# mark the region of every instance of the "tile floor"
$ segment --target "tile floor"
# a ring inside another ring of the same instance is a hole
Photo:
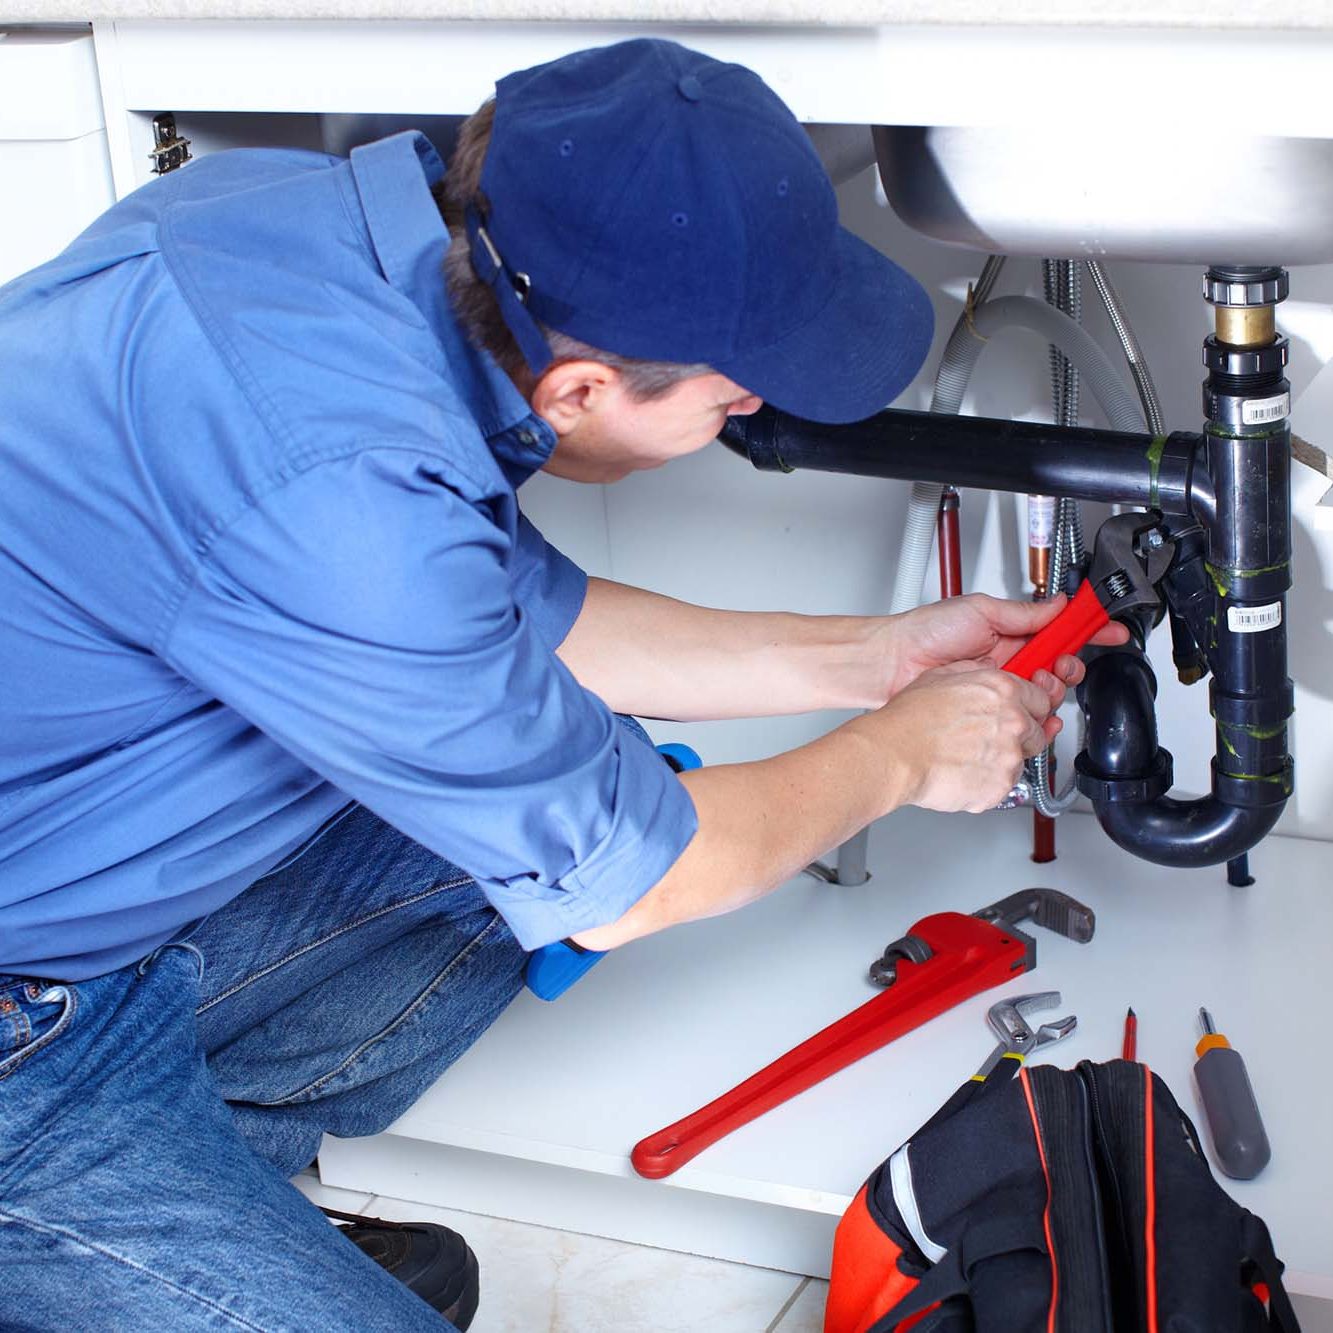
[[[821,1333],[827,1283],[811,1278],[454,1211],[327,1187],[309,1172],[294,1182],[316,1203],[346,1211],[397,1220],[439,1221],[463,1233],[476,1253],[481,1267],[482,1301],[469,1333],[688,1333],[703,1328],[712,1333]],[[1333,1333],[1333,1301],[1294,1297],[1303,1333]]]
[[[796,1275],[395,1200],[329,1188],[307,1173],[294,1182],[315,1202],[345,1211],[398,1220],[440,1221],[465,1235],[481,1266],[482,1301],[469,1333],[685,1333],[703,1328],[718,1333],[821,1333],[826,1283]]]

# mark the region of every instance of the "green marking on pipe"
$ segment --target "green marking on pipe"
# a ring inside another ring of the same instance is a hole
[[[1231,567],[1218,565],[1205,561],[1205,567],[1213,583],[1219,597],[1225,598],[1229,595],[1233,584],[1245,580],[1289,570],[1291,562],[1285,561],[1264,567]]]
[[[1276,425],[1249,427],[1242,430],[1230,429],[1221,423],[1211,422],[1206,423],[1204,430],[1205,435],[1227,440],[1245,442],[1265,443],[1288,430],[1288,422],[1284,420]]]
[[[1160,496],[1159,488],[1160,470],[1161,462],[1167,441],[1167,436],[1156,436],[1152,440],[1146,454],[1149,465],[1149,483],[1150,487],[1149,500],[1151,508],[1158,508]]]
[[[1285,773],[1281,773],[1266,775],[1230,772],[1225,770],[1218,770],[1228,779],[1282,786],[1287,793],[1292,792],[1292,787]]]
[[[1235,579],[1242,579],[1256,577],[1267,574],[1279,572],[1288,569],[1290,565],[1290,561],[1284,561],[1266,567],[1244,568],[1235,568],[1229,571]]]
[[[1284,722],[1275,726],[1263,727],[1247,724],[1223,724],[1227,725],[1234,725],[1234,729],[1254,740],[1267,740],[1276,738],[1284,734],[1286,729],[1286,723]]]
[[[1286,729],[1286,722],[1267,727],[1249,724],[1233,723],[1217,720],[1214,713],[1217,741],[1233,759],[1239,760],[1243,757],[1227,735],[1227,731],[1256,742],[1271,740],[1284,736]],[[1238,777],[1246,775],[1233,774]]]

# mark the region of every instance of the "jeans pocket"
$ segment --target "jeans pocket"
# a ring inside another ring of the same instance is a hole
[[[61,983],[38,980],[0,977],[0,1079],[7,1077],[44,1047],[57,1039],[69,1026],[77,1006],[77,993],[74,987]]]

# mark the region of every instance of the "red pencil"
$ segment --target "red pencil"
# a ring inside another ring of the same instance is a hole
[[[1128,1008],[1125,1022],[1122,1052],[1122,1058],[1131,1061],[1136,1060],[1137,1019],[1134,1009]]]

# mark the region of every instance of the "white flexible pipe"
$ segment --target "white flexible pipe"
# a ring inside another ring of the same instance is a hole
[[[962,316],[948,340],[937,377],[931,412],[957,414],[977,359],[989,338],[1008,328],[1024,328],[1057,345],[1071,363],[1077,367],[1113,429],[1140,432],[1144,426],[1140,403],[1120,379],[1115,364],[1095,340],[1072,318],[1036,299],[1023,296],[1005,296],[974,307],[970,320]],[[931,554],[942,487],[935,483],[916,483],[912,486],[889,613],[900,613],[919,605]]]

